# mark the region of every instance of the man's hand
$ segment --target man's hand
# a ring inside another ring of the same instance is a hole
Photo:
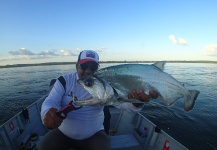
[[[148,102],[150,98],[156,99],[158,97],[158,93],[155,93],[157,92],[151,90],[150,92],[149,90],[149,95],[145,94],[143,90],[139,90],[139,92],[137,92],[134,88],[131,93],[128,93],[128,98],[132,99],[136,99],[141,101],[144,102]],[[144,104],[140,103],[132,103],[135,107],[138,107]]]
[[[51,107],[45,115],[44,120],[44,125],[49,128],[51,129],[59,127],[63,120],[64,119],[62,119],[56,114],[57,110],[57,109],[52,107],[52,109]]]

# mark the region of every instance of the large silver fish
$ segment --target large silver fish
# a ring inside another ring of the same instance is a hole
[[[184,97],[184,110],[187,111],[191,110],[194,106],[196,100],[199,93],[199,91],[195,90],[188,90],[179,82],[173,77],[169,74],[163,71],[165,62],[158,62],[152,65],[144,64],[125,64],[113,66],[101,69],[95,73],[92,78],[92,82],[90,85],[88,80],[84,79],[79,80],[79,83],[93,96],[88,99],[84,100],[76,100],[74,104],[81,105],[91,105],[100,104],[104,105],[106,104],[111,105],[116,102],[119,101],[134,102],[138,102],[138,100],[128,99],[127,95],[134,87],[137,90],[143,89],[147,95],[151,89],[158,93],[158,99],[162,100],[165,105],[169,107],[176,101],[180,98]]]

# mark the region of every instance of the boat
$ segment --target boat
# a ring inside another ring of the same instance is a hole
[[[157,126],[140,113],[132,113],[125,111],[120,110],[112,106],[109,106],[109,110],[111,115],[109,135],[111,140],[111,150],[174,150],[187,150],[187,148],[179,142],[162,130]],[[37,146],[38,144],[45,134],[45,133],[49,131],[42,123],[40,115],[41,106],[43,102],[47,96],[47,93],[35,102],[20,112],[0,126],[0,150],[37,150]]]

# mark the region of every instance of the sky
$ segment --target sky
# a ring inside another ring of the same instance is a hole
[[[179,60],[204,60],[217,61],[217,0],[0,0],[0,66],[4,65],[19,64],[26,64],[52,62],[76,62],[79,52],[85,49],[89,49],[97,51],[100,57],[100,61],[156,61]]]

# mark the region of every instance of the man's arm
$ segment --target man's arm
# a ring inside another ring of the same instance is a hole
[[[49,128],[55,128],[59,126],[62,122],[62,120],[57,114],[56,116],[56,111],[61,108],[61,104],[62,98],[65,93],[65,91],[63,87],[59,81],[57,80],[48,96],[45,100],[42,105],[41,111],[41,115],[42,121],[45,126]]]

